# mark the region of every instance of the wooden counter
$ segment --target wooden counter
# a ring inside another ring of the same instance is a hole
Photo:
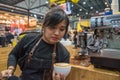
[[[113,71],[102,69],[94,68],[91,64],[89,67],[85,67],[77,65],[78,63],[75,62],[74,64],[76,65],[72,65],[72,69],[70,73],[67,78],[67,80],[120,80],[120,73],[115,71]],[[0,71],[6,69],[6,67],[7,57],[12,48],[13,47],[8,47],[6,48],[0,48],[0,58],[1,56],[0,63]],[[73,49],[73,46],[70,46],[66,48],[70,51],[72,57],[80,50],[78,49]],[[21,71],[20,71],[18,67],[15,73],[15,75],[19,76]]]
[[[70,74],[68,75],[67,80],[120,80],[120,72],[108,70],[104,69],[96,68],[95,69],[93,65],[91,65],[88,67],[84,67],[79,65],[79,62],[73,61],[69,61],[72,63],[70,64],[75,64],[71,66],[73,67],[72,68]],[[78,49],[73,49],[73,46],[66,46],[66,47],[70,53],[71,58],[72,58],[80,51],[79,47]]]
[[[72,65],[72,69],[70,73],[67,78],[67,80],[120,80],[120,72],[107,70],[105,69],[93,68],[95,67],[91,65],[88,67],[79,66],[75,65]]]

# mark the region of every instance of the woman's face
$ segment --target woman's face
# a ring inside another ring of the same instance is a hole
[[[62,22],[57,25],[53,27],[44,26],[43,31],[43,40],[50,44],[54,44],[60,40],[62,37],[63,39],[64,34],[65,36],[66,28],[66,24],[64,19]]]

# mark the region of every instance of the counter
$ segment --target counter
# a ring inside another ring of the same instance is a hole
[[[95,68],[93,67],[95,66],[91,65],[87,67],[84,67],[79,65],[78,62],[73,62],[71,61],[72,68],[71,71],[66,80],[120,80],[120,72],[103,69]],[[0,71],[6,69],[6,66],[7,56],[12,49],[12,47],[3,47],[5,48],[0,48],[0,57],[1,55],[0,64]],[[80,49],[76,50],[78,49],[73,49],[73,45],[72,47],[67,47],[67,50],[68,48],[71,53],[71,56],[74,56],[79,50]],[[15,73],[16,76],[19,76],[21,71],[20,70],[18,66]]]
[[[77,65],[72,65],[72,69],[70,73],[67,78],[67,80],[120,80],[120,72],[103,69],[95,68],[94,67],[93,65],[88,66],[90,67],[85,67]]]
[[[93,67],[95,66],[91,65],[87,67],[80,66],[78,61],[70,61],[72,65],[72,69],[70,73],[67,78],[67,80],[120,80],[120,72],[108,70],[106,69],[95,68]],[[69,60],[73,60],[72,59],[80,50],[80,48],[76,49],[73,49],[73,46],[66,46],[66,47],[70,53],[71,59]]]

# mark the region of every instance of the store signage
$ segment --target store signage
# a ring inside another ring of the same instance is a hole
[[[113,14],[112,11],[107,11],[106,10],[105,15],[112,15]]]
[[[65,3],[58,6],[63,9],[66,13],[67,14],[71,14],[71,11],[70,2],[66,2],[68,3]]]
[[[67,2],[66,0],[49,0],[50,3],[57,3],[61,4]],[[78,3],[80,1],[78,0],[68,0],[74,3]]]
[[[79,0],[70,0],[74,3],[78,3]]]
[[[53,3],[55,3],[62,4],[66,2],[66,0],[49,0],[50,4]]]
[[[91,26],[90,24],[91,28],[107,28],[120,27],[120,14],[116,14],[118,15],[111,15],[103,16],[91,17],[90,22]]]

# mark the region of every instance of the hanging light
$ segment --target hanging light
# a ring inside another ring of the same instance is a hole
[[[106,5],[109,3],[105,2],[105,6]]]
[[[48,4],[50,2],[47,1],[44,3]]]
[[[79,9],[79,11],[82,11],[82,9]]]
[[[83,2],[84,6],[86,3],[87,2]]]
[[[76,15],[79,16],[79,14]]]
[[[98,13],[98,11],[95,12]]]
[[[90,9],[93,9],[93,7],[90,7]]]
[[[72,3],[71,7],[75,6],[73,5]]]
[[[88,13],[89,12],[86,12],[86,16]]]

